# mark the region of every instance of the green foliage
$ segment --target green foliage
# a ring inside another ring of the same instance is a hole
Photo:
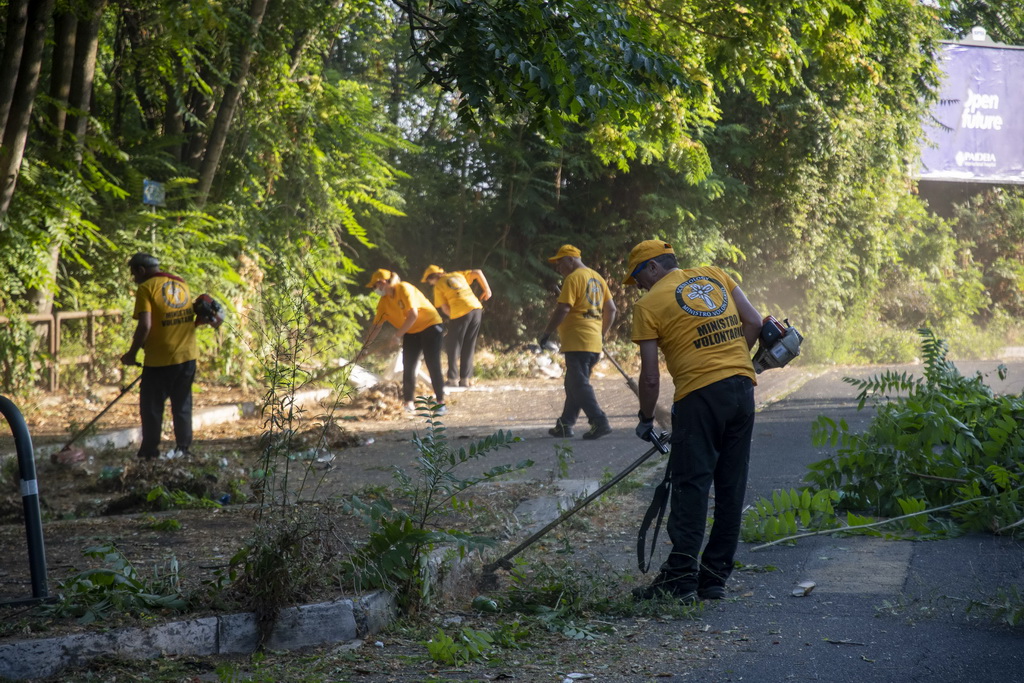
[[[799,491],[795,489],[775,491],[771,499],[761,498],[754,502],[745,515],[741,529],[741,539],[746,542],[771,541],[794,535],[805,529],[826,529],[840,526],[833,506],[839,499],[839,493],[826,489],[815,491],[806,488]]]
[[[231,559],[229,569],[206,587],[211,599],[220,599],[225,592],[256,613],[262,636],[266,636],[282,608],[315,598],[329,587],[339,585],[341,573],[338,558],[349,550],[351,541],[340,528],[337,521],[342,512],[328,502],[312,505],[293,505],[262,517],[254,533]]]
[[[744,521],[744,537],[767,540],[796,534],[799,508],[803,528],[835,528],[834,517],[815,525],[805,513],[807,499],[825,495],[846,513],[849,526],[875,523],[871,517],[900,517],[895,529],[924,538],[974,531],[1014,534],[1024,516],[1021,453],[1024,449],[1024,396],[996,396],[984,382],[984,376],[964,377],[946,356],[947,344],[927,329],[921,329],[924,377],[890,371],[866,380],[845,379],[860,390],[857,408],[862,409],[869,400],[875,403],[875,417],[864,432],[852,433],[847,424],[821,415],[812,427],[812,443],[837,449],[835,455],[812,464],[806,479],[815,487],[799,495],[776,492],[773,502],[759,501]]]
[[[457,641],[439,628],[434,636],[428,641],[424,643],[432,660],[440,664],[458,666],[480,658],[485,658],[487,653],[494,645],[494,638],[489,632],[464,627],[459,630]]]
[[[0,324],[0,389],[6,393],[17,395],[23,395],[30,390],[42,374],[42,370],[46,357],[35,352],[38,341],[33,326],[22,317],[12,317],[6,323]]]
[[[525,460],[515,465],[498,465],[478,476],[462,477],[456,471],[459,466],[519,442],[520,438],[501,430],[464,448],[455,449],[450,446],[444,425],[436,414],[437,405],[425,397],[418,397],[417,404],[419,413],[425,420],[426,430],[422,436],[417,433],[412,440],[418,451],[414,476],[397,467],[394,472],[397,484],[396,499],[404,502],[401,506],[384,497],[368,502],[353,495],[346,508],[363,520],[370,532],[369,541],[345,561],[345,577],[359,589],[384,587],[397,592],[399,602],[405,609],[414,609],[430,600],[428,573],[432,550],[447,547],[449,556],[463,557],[466,553],[493,546],[494,540],[453,529],[436,528],[444,515],[465,510],[466,504],[458,497],[473,486],[532,466],[533,461]]]
[[[170,532],[180,531],[182,529],[182,525],[179,520],[172,518],[158,520],[150,516],[146,521],[147,528],[157,531]]]
[[[196,496],[186,491],[178,490],[169,491],[162,486],[158,486],[150,490],[146,497],[146,502],[158,510],[181,509],[221,509],[221,504],[208,498]]]
[[[61,601],[51,604],[45,604],[40,607],[44,612],[57,617],[76,617],[81,624],[88,624],[106,619],[113,614],[145,614],[161,610],[184,610],[188,604],[178,589],[178,565],[174,557],[170,560],[167,574],[163,577],[156,575],[151,581],[144,580],[130,561],[112,544],[87,548],[83,556],[101,560],[106,564],[106,568],[86,570],[60,583]]]

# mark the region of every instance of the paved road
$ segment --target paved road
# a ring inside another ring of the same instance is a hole
[[[746,565],[777,568],[768,572],[738,571],[730,583],[729,600],[709,606],[695,625],[651,623],[652,661],[659,661],[658,645],[675,635],[715,642],[716,655],[703,666],[659,681],[829,681],[833,683],[1024,681],[1024,629],[999,626],[981,611],[967,612],[972,601],[991,602],[999,589],[1014,586],[1024,595],[1024,554],[1021,543],[979,534],[946,541],[912,543],[857,537],[847,538],[817,537],[800,540],[796,546],[777,546],[755,552],[742,543],[737,559]],[[755,432],[748,500],[781,487],[798,487],[806,465],[826,455],[809,444],[809,426],[820,413],[863,425],[870,417],[869,411],[856,412],[854,388],[842,382],[844,375],[863,377],[878,373],[878,369],[836,369],[826,372],[760,412]],[[1019,392],[1024,386],[1024,363],[1013,363],[1008,381],[991,383],[1000,393]],[[794,586],[807,579],[817,584],[810,596],[792,597]],[[995,363],[961,365],[962,372],[993,369]],[[618,562],[629,567],[633,558],[618,549]],[[662,669],[672,672],[671,656],[666,656]],[[919,375],[921,368],[907,368]]]
[[[639,646],[649,648],[652,667],[667,674],[657,680],[743,681],[924,682],[1024,681],[1024,629],[998,626],[982,610],[967,611],[972,602],[991,602],[999,589],[1015,586],[1024,594],[1024,554],[1020,543],[979,534],[951,540],[916,543],[863,538],[816,537],[755,552],[743,544],[737,559],[746,565],[776,568],[768,572],[742,571],[733,576],[728,600],[710,605],[695,622],[653,620]],[[815,371],[789,368],[764,374],[757,392],[761,412],[755,429],[748,501],[779,488],[799,487],[807,465],[828,455],[810,444],[810,425],[820,414],[844,419],[855,429],[870,421],[871,410],[856,411],[856,389],[842,381],[844,376],[869,377],[887,368],[837,368]],[[521,391],[491,386],[458,395],[446,423],[452,440],[485,435],[500,427],[511,428],[527,440],[494,458],[489,464],[532,458],[538,465],[516,478],[535,483],[538,495],[557,483],[555,445],[568,443],[545,435],[562,398],[559,382],[534,382]],[[615,434],[595,442],[572,440],[574,462],[569,467],[569,479],[593,485],[604,473],[621,469],[645,450],[632,434],[636,402],[618,376],[597,380],[599,398],[612,419]],[[407,439],[413,423],[377,431],[374,445],[351,451],[329,476],[329,487],[340,493],[368,483],[389,484],[391,465],[407,467],[416,453]],[[617,541],[589,548],[610,571],[636,571],[630,541],[636,527],[617,533]],[[1024,390],[1024,361],[1010,360],[1007,380],[997,380],[994,361],[957,364],[965,375],[982,370],[997,393],[1016,393]],[[680,637],[705,643],[715,653],[702,668],[682,671],[665,644]],[[503,424],[481,423],[482,408],[496,401],[510,406]],[[660,478],[661,463],[655,458],[637,473],[654,483]],[[812,579],[817,587],[806,598],[791,597],[796,583]],[[921,366],[893,368],[921,376]],[[636,494],[649,499],[650,485]]]

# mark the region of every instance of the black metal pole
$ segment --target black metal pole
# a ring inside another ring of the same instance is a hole
[[[0,395],[0,412],[9,423],[15,441],[19,466],[20,482],[20,490],[22,496],[29,555],[33,600],[48,600],[47,571],[39,499],[39,493],[35,467],[33,447],[26,423],[20,410],[6,397]]]

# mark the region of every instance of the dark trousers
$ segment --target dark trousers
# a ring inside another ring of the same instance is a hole
[[[192,424],[192,387],[196,370],[196,360],[179,364],[157,367],[144,367],[141,376],[139,400],[142,436],[138,457],[148,459],[158,457],[162,429],[164,409],[168,398],[170,399],[172,418],[177,450],[186,451],[190,448],[193,439]]]
[[[671,505],[667,528],[672,544],[672,553],[660,569],[670,576],[679,579],[689,588],[707,585],[723,585],[731,573],[740,531],[755,413],[753,382],[745,376],[734,376],[694,391],[675,403],[672,408]],[[713,482],[715,493],[714,519],[706,548],[700,553],[706,525],[709,492]]]
[[[443,336],[443,327],[438,324],[414,334],[408,333],[403,336],[403,398],[405,402],[413,401],[416,387],[416,373],[417,365],[422,354],[429,374],[437,403],[444,403],[444,377],[441,365],[441,351]]]
[[[590,382],[590,376],[593,368],[600,358],[598,353],[569,351],[564,353],[566,372],[564,380],[565,400],[560,420],[563,425],[571,427],[575,424],[582,409],[591,425],[608,423],[607,417],[598,404],[594,390]]]
[[[449,322],[447,332],[445,336],[445,348],[448,362],[447,379],[453,383],[458,380],[461,386],[467,386],[473,375],[475,347],[480,330],[482,317],[482,309],[473,309],[468,313]]]

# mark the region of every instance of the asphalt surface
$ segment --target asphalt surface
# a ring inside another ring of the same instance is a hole
[[[820,536],[802,539],[792,546],[774,546],[756,551],[742,542],[736,559],[753,570],[736,572],[729,583],[727,600],[707,604],[695,623],[665,622],[650,624],[651,662],[659,661],[658,645],[675,636],[706,639],[716,652],[704,665],[659,680],[739,681],[926,682],[1024,681],[1024,627],[1000,626],[985,610],[969,609],[974,603],[994,603],[1000,588],[1024,591],[1024,554],[1021,542],[977,534],[954,539],[928,542],[891,541],[877,538]],[[856,411],[855,388],[842,382],[844,376],[869,377],[883,369],[830,369],[760,410],[755,428],[747,502],[781,488],[799,488],[807,465],[829,454],[810,445],[810,424],[821,414],[846,421],[855,429],[870,421],[871,410]],[[1007,362],[1011,372],[1005,383],[990,375],[990,385],[1000,393],[1019,393],[1024,385],[1024,362]],[[614,565],[629,566],[635,561],[620,545],[609,545],[606,554]],[[964,374],[995,369],[994,363],[957,364]],[[793,597],[793,590],[803,581],[814,581],[815,587],[807,596]],[[667,654],[663,669],[672,671],[672,660]],[[921,375],[921,367],[907,367],[903,369]],[[638,495],[650,496],[650,486]]]
[[[1024,627],[1001,626],[988,612],[970,606],[997,600],[1000,589],[1024,591],[1024,553],[1020,542],[978,534],[950,540],[927,542],[891,541],[877,538],[820,536],[756,551],[742,543],[736,559],[752,569],[736,572],[729,583],[727,600],[707,604],[695,620],[652,620],[640,646],[647,648],[652,669],[666,672],[656,680],[744,681],[923,682],[1024,681]],[[526,383],[516,388],[491,384],[454,396],[445,424],[454,445],[509,427],[525,441],[464,469],[463,473],[529,457],[537,464],[512,478],[530,483],[538,497],[560,487],[596,485],[602,476],[619,471],[647,449],[634,435],[636,400],[618,375],[595,379],[599,399],[616,432],[595,442],[554,439],[546,435],[562,400],[560,381]],[[756,391],[759,413],[754,435],[747,502],[781,488],[800,488],[807,465],[830,454],[811,445],[811,424],[821,415],[844,420],[855,430],[868,424],[872,410],[856,411],[856,388],[842,381],[845,376],[866,378],[890,369],[922,376],[920,365],[894,368],[790,368],[765,372]],[[340,493],[366,484],[388,484],[392,465],[408,467],[416,453],[407,435],[416,422],[379,429],[373,445],[354,450],[328,475],[328,487]],[[587,552],[610,570],[636,573],[633,527],[589,547]],[[1007,380],[996,377],[997,361],[956,364],[965,375],[982,370],[997,393],[1019,393],[1024,387],[1024,359],[1007,360]],[[668,644],[680,637],[704,644],[713,654],[697,667],[681,666]],[[654,458],[633,475],[647,482],[635,495],[647,501],[661,476],[664,459]],[[566,479],[559,479],[558,447],[572,447]],[[802,581],[813,581],[816,587],[805,597],[793,597],[793,591]],[[652,572],[669,548],[663,534]],[[508,407],[498,421],[490,408],[495,402]]]
[[[1024,594],[1024,553],[1020,542],[979,534],[948,540],[928,542],[891,541],[864,537],[837,538],[822,536],[799,540],[795,546],[775,546],[755,552],[742,543],[737,559],[745,564],[778,567],[778,571],[738,574],[729,600],[706,611],[705,619],[714,631],[738,630],[746,639],[743,647],[719,659],[695,677],[710,681],[928,681],[933,682],[994,681],[1024,681],[1024,627],[999,627],[983,610],[967,610],[974,603],[993,603],[1000,588],[1015,588]],[[846,419],[853,429],[870,421],[871,410],[856,411],[855,388],[841,381],[844,376],[867,377],[880,371],[876,369],[830,370],[760,413],[755,431],[747,501],[778,488],[798,486],[806,465],[828,454],[810,445],[809,426],[819,414]],[[1007,362],[1010,372],[1005,382],[997,380],[994,363],[958,363],[961,373],[989,372],[989,383],[998,393],[1019,393],[1024,385],[1024,362]],[[809,596],[793,598],[792,590],[805,579],[817,584]],[[907,368],[911,371],[920,376],[921,368]]]

